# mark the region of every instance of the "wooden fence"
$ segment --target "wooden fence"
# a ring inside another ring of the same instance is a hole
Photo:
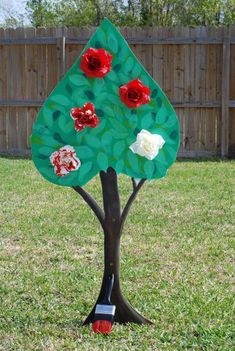
[[[121,31],[138,58],[163,89],[175,108],[180,120],[181,128],[181,143],[179,156],[194,157],[207,157],[219,155],[223,157],[235,157],[235,26],[228,28],[199,27],[195,28],[122,28]],[[0,29],[0,153],[26,154],[30,152],[29,138],[34,120],[40,107],[59,80],[81,52],[94,30],[90,28],[71,28],[49,29],[20,28],[16,29]]]

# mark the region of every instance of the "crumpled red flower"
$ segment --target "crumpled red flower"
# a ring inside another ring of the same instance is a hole
[[[150,101],[150,89],[146,86],[144,86],[141,80],[137,79],[135,79],[120,87],[119,90],[120,98],[123,103],[129,108],[135,108],[147,103]]]
[[[88,48],[86,52],[82,56],[80,64],[80,69],[85,73],[87,77],[92,78],[102,78],[107,74],[109,73],[112,67],[112,56],[109,52],[104,49],[102,49]]]
[[[54,171],[56,175],[61,177],[65,176],[72,171],[73,171],[77,170],[80,166],[81,164],[80,160],[76,157],[76,153],[73,147],[69,145],[65,145],[58,150],[52,153],[50,157],[50,161],[51,163],[54,167]]]
[[[75,107],[77,108],[72,108],[70,112],[71,117],[75,120],[74,125],[76,130],[79,131],[83,130],[86,126],[93,128],[95,128],[99,123],[99,119],[97,115],[95,113],[95,108],[93,104],[89,102],[88,102],[81,108]]]

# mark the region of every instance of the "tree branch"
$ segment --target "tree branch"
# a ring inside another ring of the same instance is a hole
[[[145,183],[146,179],[141,179],[137,186],[135,184],[134,186],[134,181],[132,178],[133,190],[133,191],[128,200],[123,210],[121,217],[121,229],[123,226],[125,221],[131,206],[137,195],[139,191],[143,185]]]
[[[106,229],[105,222],[105,218],[104,213],[100,207],[97,203],[92,197],[86,190],[79,186],[73,186],[72,188],[78,193],[89,206],[91,208],[98,219],[101,225],[104,230]]]

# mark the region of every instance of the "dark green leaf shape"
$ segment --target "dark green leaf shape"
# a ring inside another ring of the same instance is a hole
[[[97,116],[102,117],[104,117],[104,111],[101,109],[96,109],[96,112]]]
[[[93,92],[89,90],[87,90],[86,89],[85,94],[89,100],[94,100],[94,98],[95,96]]]
[[[106,18],[91,38],[78,58],[49,96],[38,115],[37,119],[34,125],[31,140],[33,161],[41,174],[48,180],[59,185],[67,186],[84,185],[101,170],[106,170],[109,166],[113,167],[116,171],[138,179],[144,178],[151,179],[163,177],[170,166],[175,160],[179,144],[179,122],[171,104],[159,86],[146,71],[137,59],[122,36]],[[80,69],[80,63],[81,57],[89,47],[106,49],[112,56],[112,68],[109,73],[102,78],[87,78],[86,74]],[[120,99],[119,92],[120,86],[138,78],[149,87],[151,99],[149,103],[136,108],[129,109]],[[65,145],[72,146],[81,162],[81,166],[76,170],[63,177],[56,176],[54,169],[50,162],[50,155]],[[132,152],[130,146],[135,142],[138,135],[143,129],[148,131],[152,134],[159,134],[165,139],[165,144],[156,157],[151,161],[144,157]],[[74,122],[70,115],[71,107],[81,107],[88,102],[92,102],[95,107],[95,112],[101,121],[96,128],[87,127],[78,133],[74,127]]]
[[[116,64],[118,65],[114,66],[113,70],[117,73],[118,72],[121,70],[121,64]]]
[[[53,114],[53,120],[56,121],[59,117],[61,113],[61,112],[57,110],[57,112],[56,110]]]
[[[157,88],[156,90],[155,88],[152,92],[151,97],[154,98],[155,98],[158,92]]]
[[[71,86],[67,83],[65,87],[65,88],[69,95],[71,95],[71,94],[73,90]]]

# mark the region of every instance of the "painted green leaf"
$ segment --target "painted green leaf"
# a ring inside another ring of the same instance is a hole
[[[79,171],[79,177],[82,178],[86,177],[87,173],[88,174],[92,167],[93,163],[91,161],[89,162],[83,163],[80,168]]]
[[[118,42],[116,36],[115,36],[111,34],[109,34],[108,41],[109,48],[111,49],[111,52],[116,53],[117,53],[118,49]]]
[[[68,75],[68,78],[70,82],[77,86],[88,86],[89,84],[89,83],[86,77],[80,74],[81,75],[77,74],[70,74],[72,75]]]
[[[77,153],[78,157],[85,160],[90,158],[94,157],[95,154],[93,150],[87,146],[79,146],[77,149]]]
[[[51,98],[52,101],[56,102],[61,105],[66,106],[68,106],[70,104],[70,100],[65,96],[61,94],[57,94],[59,95],[53,95]]]
[[[126,147],[126,145],[125,141],[121,140],[122,141],[119,141],[114,144],[113,151],[115,157],[120,158],[118,157],[122,154]]]
[[[104,105],[103,108],[104,113],[107,118],[110,117],[114,117],[114,109],[112,108],[108,105]]]
[[[138,156],[135,154],[130,150],[128,150],[127,153],[127,159],[129,163],[130,167],[132,167],[134,171],[134,172],[138,173],[140,171],[139,166]]]
[[[103,152],[99,152],[97,156],[97,162],[101,170],[107,170],[108,166],[108,159],[107,155]]]
[[[153,162],[148,160],[147,160],[144,165],[144,171],[147,176],[148,179],[151,179],[152,175],[154,171],[154,167],[155,167]]]
[[[88,146],[89,146],[96,149],[100,147],[101,145],[100,139],[97,137],[91,134],[86,134],[85,139],[86,142]]]
[[[69,186],[84,185],[101,170],[105,170],[111,166],[119,173],[123,173],[131,177],[142,179],[144,178],[151,179],[163,177],[175,159],[179,145],[179,123],[173,107],[159,86],[146,71],[137,59],[122,36],[106,18],[91,38],[78,58],[49,96],[38,115],[37,119],[34,125],[31,140],[33,161],[41,174],[48,180],[59,185]],[[81,56],[85,54],[88,48],[104,49],[112,55],[111,70],[103,77],[87,77],[86,73],[81,70],[80,66]],[[165,140],[165,144],[154,159],[150,160],[131,151],[130,147],[135,141],[143,129],[152,134],[158,134]],[[129,107],[120,99],[119,92],[120,87],[136,79],[140,79],[144,85],[150,89],[150,101],[137,107]],[[81,166],[63,177],[56,175],[54,167],[50,162],[50,155],[61,148],[69,145],[81,162]],[[75,131],[74,122],[70,115],[71,108],[82,108],[88,102],[94,103],[95,113],[99,119],[99,124],[93,128],[86,126],[82,131]]]
[[[124,165],[124,160],[120,159],[120,160],[116,162],[115,169],[117,173],[121,173],[123,171]]]
[[[105,132],[102,136],[102,141],[101,139],[102,144],[106,147],[109,147],[112,143],[112,132],[110,131]]]

